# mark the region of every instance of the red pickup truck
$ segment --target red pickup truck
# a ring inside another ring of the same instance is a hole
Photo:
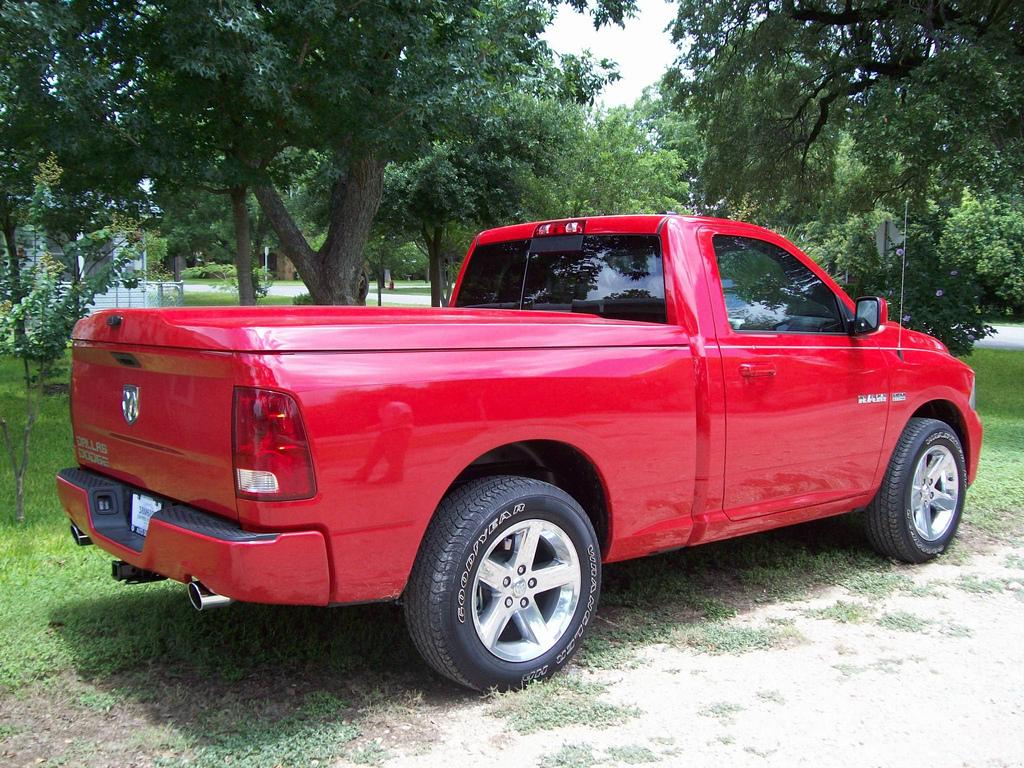
[[[414,643],[433,668],[463,685],[511,687],[555,673],[576,651],[598,604],[602,564],[862,509],[870,542],[885,556],[918,563],[942,553],[954,535],[978,462],[982,429],[974,407],[974,374],[935,339],[888,322],[885,300],[869,297],[855,301],[791,243],[763,228],[725,220],[670,215],[587,218],[510,226],[480,233],[471,247],[447,310],[328,307],[117,310],[98,312],[77,324],[73,347],[72,416],[78,467],[60,471],[56,485],[78,543],[94,543],[115,556],[114,577],[131,583],[167,577],[185,583],[197,609],[237,601],[327,606],[401,599]]]

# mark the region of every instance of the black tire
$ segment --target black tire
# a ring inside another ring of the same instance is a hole
[[[593,526],[580,505],[561,489],[542,481],[516,476],[498,476],[474,480],[456,489],[443,500],[426,531],[404,596],[404,610],[409,633],[420,654],[434,670],[460,684],[478,690],[519,688],[532,681],[547,678],[564,666],[575,653],[598,605],[601,581],[600,547]],[[526,662],[505,661],[489,651],[479,637],[472,618],[474,580],[489,546],[506,538],[503,532],[528,520],[545,520],[555,524],[568,536],[578,558],[580,573],[579,600],[564,631],[548,651]]]
[[[943,553],[955,536],[962,514],[967,487],[966,466],[962,445],[955,431],[947,423],[929,418],[911,418],[904,430],[891,457],[879,491],[866,510],[865,519],[867,535],[872,546],[880,553],[891,558],[909,563],[923,563]],[[921,535],[914,524],[914,514],[911,503],[912,485],[915,471],[919,462],[926,452],[934,446],[943,446],[949,450],[955,462],[958,482],[958,494],[951,521],[941,536],[929,541]]]

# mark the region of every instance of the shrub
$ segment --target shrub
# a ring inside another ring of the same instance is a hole
[[[203,279],[226,280],[234,278],[236,274],[235,266],[231,264],[208,263],[206,264],[198,264],[194,266],[183,269],[182,274],[183,279]]]

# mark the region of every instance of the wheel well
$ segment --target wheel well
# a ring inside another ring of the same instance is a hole
[[[970,455],[968,449],[968,434],[960,411],[952,402],[945,400],[933,400],[922,405],[913,413],[911,417],[932,418],[942,421],[950,426],[958,436],[964,451],[965,455]]]
[[[462,471],[446,492],[446,496],[455,487],[476,478],[495,475],[518,475],[541,480],[555,485],[573,497],[582,507],[591,521],[603,550],[607,550],[610,525],[605,489],[597,470],[589,458],[572,446],[557,441],[535,440],[508,444],[489,451],[478,458]]]

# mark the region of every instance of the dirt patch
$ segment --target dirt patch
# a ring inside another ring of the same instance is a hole
[[[145,711],[135,706],[124,706],[115,694],[86,685],[69,674],[60,678],[0,698],[0,759],[9,766],[36,766],[40,764],[149,766],[180,738],[171,726],[150,720]]]
[[[1013,566],[1024,561],[1022,548],[992,545],[965,565],[937,562],[913,569],[903,587],[866,600],[860,592],[836,586],[808,598],[763,606],[742,618],[754,625],[772,626],[775,621],[799,631],[803,642],[736,654],[709,654],[672,643],[656,643],[638,651],[636,661],[616,669],[570,670],[581,688],[599,686],[604,703],[636,712],[611,728],[580,725],[571,717],[566,725],[522,734],[492,710],[468,707],[449,718],[435,748],[425,754],[395,753],[388,764],[442,768],[454,754],[468,754],[483,765],[514,753],[517,765],[562,766],[621,765],[647,763],[694,766],[828,765],[833,766],[1006,766],[1024,764],[1024,698],[1019,671],[1024,667],[1024,571]]]

